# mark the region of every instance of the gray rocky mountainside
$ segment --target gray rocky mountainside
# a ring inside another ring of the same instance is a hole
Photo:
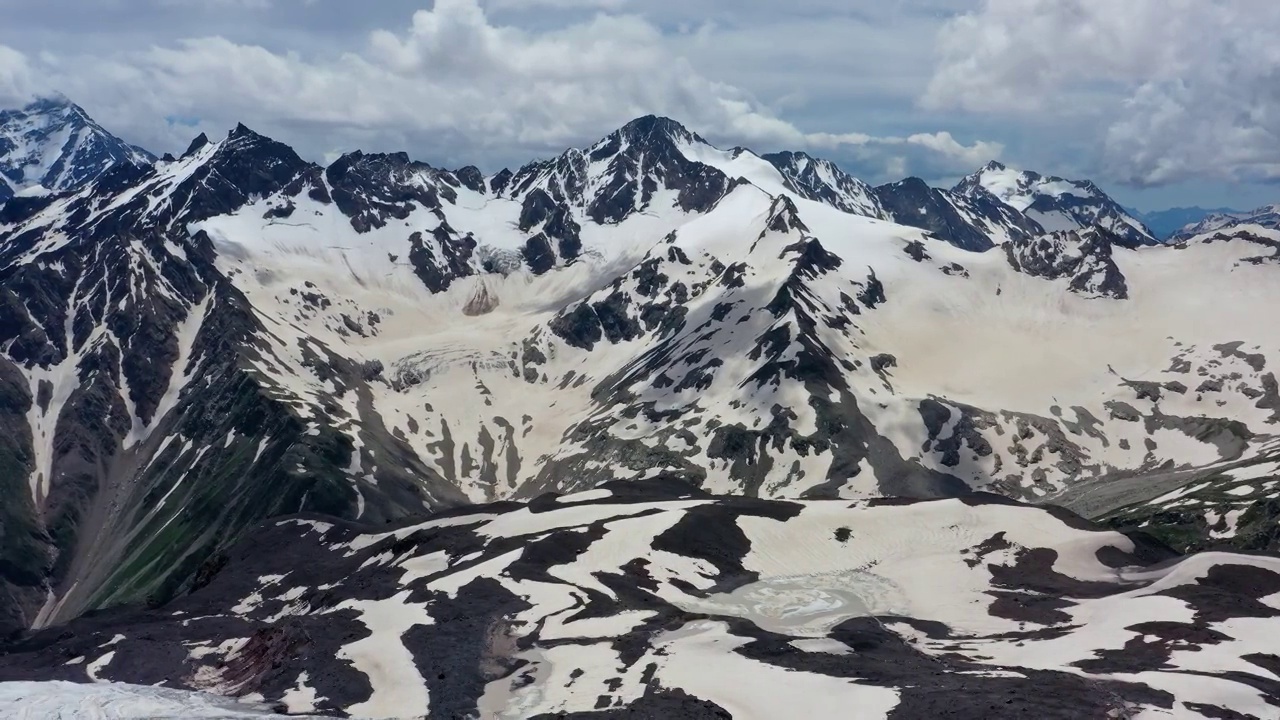
[[[50,194],[27,193],[0,206],[0,481],[0,627],[15,632],[63,623],[104,608],[163,604],[213,582],[239,542],[273,519],[305,512],[374,527],[479,504],[529,501],[549,493],[589,493],[608,483],[668,482],[714,496],[809,502],[897,497],[942,500],[986,492],[1025,502],[1050,502],[1142,530],[1188,487],[1213,502],[1178,505],[1178,528],[1230,547],[1248,503],[1271,502],[1280,418],[1280,330],[1262,318],[1280,303],[1280,233],[1266,227],[1223,228],[1165,247],[1095,186],[989,166],[955,189],[932,188],[917,178],[875,188],[808,154],[720,150],[671,119],[645,116],[586,147],[500,173],[434,167],[401,154],[351,153],[324,168],[241,125],[220,139],[199,138],[181,158],[103,163],[100,172]],[[147,684],[145,672],[117,678]]]

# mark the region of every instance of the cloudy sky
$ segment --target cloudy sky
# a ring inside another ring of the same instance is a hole
[[[721,146],[746,145],[761,151],[804,149],[833,159],[869,182],[895,180],[910,174],[945,183],[993,159],[1042,172],[1095,179],[1122,201],[1146,210],[1181,204],[1251,206],[1280,201],[1280,42],[1280,3],[1270,0],[684,0],[103,0],[0,0],[0,107],[57,90],[74,99],[112,131],[155,152],[181,151],[200,130],[220,135],[241,121],[320,162],[348,149],[401,150],[438,166],[477,164],[488,171],[590,142],[637,115],[668,114]]]

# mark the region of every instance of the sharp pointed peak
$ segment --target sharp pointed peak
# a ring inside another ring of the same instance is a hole
[[[219,144],[219,152],[238,152],[249,149],[273,147],[287,149],[290,153],[294,153],[291,147],[272,138],[257,132],[242,123],[238,123],[236,127],[228,134],[225,141]]]
[[[783,194],[774,197],[769,213],[769,217],[766,223],[767,230],[776,232],[785,233],[797,230],[808,233],[808,228],[799,217],[799,211],[795,203],[788,195]]]
[[[206,143],[197,149],[208,153],[208,159],[201,161],[217,165],[236,166],[243,166],[257,163],[272,166],[281,165],[301,167],[310,164],[298,156],[290,146],[255,132],[243,124],[239,124],[221,141],[212,141],[205,137]]]
[[[197,152],[206,146],[210,144],[210,140],[206,134],[202,132],[195,138],[191,142],[187,149],[181,157],[187,157]]]
[[[243,123],[237,123],[236,127],[229,132],[222,146],[226,147],[254,146],[267,144],[276,145],[286,145],[273,138],[253,130]]]
[[[243,138],[252,139],[265,137],[251,129],[241,122],[237,124],[235,128],[228,134],[228,139],[236,139]]]

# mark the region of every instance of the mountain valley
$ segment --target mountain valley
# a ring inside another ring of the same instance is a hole
[[[187,690],[247,700],[242,712],[362,717],[778,717],[769,693],[791,686],[817,715],[856,705],[873,717],[934,717],[963,695],[962,717],[1026,717],[1039,694],[1048,717],[1265,717],[1280,714],[1280,665],[1263,640],[1280,618],[1280,324],[1280,228],[1271,209],[1209,217],[1164,241],[1095,185],[989,164],[948,189],[914,178],[875,187],[808,153],[719,149],[673,119],[643,116],[589,145],[512,170],[440,169],[401,154],[349,153],[322,167],[241,124],[219,140],[200,135],[182,156],[157,158],[110,136],[67,100],[0,114],[0,127],[44,128],[0,139],[0,519],[0,674],[27,703],[61,683],[111,682],[112,702],[160,708]]]

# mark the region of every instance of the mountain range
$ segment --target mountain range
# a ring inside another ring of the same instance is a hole
[[[1241,211],[1223,207],[1215,208],[1194,207],[1178,207],[1157,211],[1143,212],[1127,207],[1126,212],[1144,223],[1158,239],[1167,240],[1184,229],[1202,221],[1212,215],[1238,215]]]
[[[350,153],[323,167],[241,124],[222,139],[199,136],[181,157],[155,158],[109,136],[70,102],[47,102],[0,116],[14,151],[0,154],[11,195],[0,209],[0,528],[0,626],[13,634],[0,668],[12,680],[127,683],[128,702],[161,702],[146,685],[256,699],[279,712],[361,716],[526,717],[556,713],[771,717],[766,699],[733,709],[745,677],[762,689],[800,686],[812,712],[865,704],[897,717],[932,717],[965,690],[994,717],[1022,717],[1036,698],[1058,697],[1064,717],[1161,709],[1207,717],[1227,706],[1266,715],[1279,689],[1260,637],[1277,629],[1280,560],[1199,550],[1276,551],[1280,488],[1280,330],[1267,318],[1280,303],[1280,233],[1264,213],[1208,223],[1168,244],[1095,185],[990,164],[947,189],[914,178],[874,187],[807,153],[719,149],[670,118],[640,117],[588,146],[502,172],[436,168],[401,154]],[[942,581],[972,596],[965,608],[929,605]],[[938,678],[935,692],[920,690],[920,672]]]

